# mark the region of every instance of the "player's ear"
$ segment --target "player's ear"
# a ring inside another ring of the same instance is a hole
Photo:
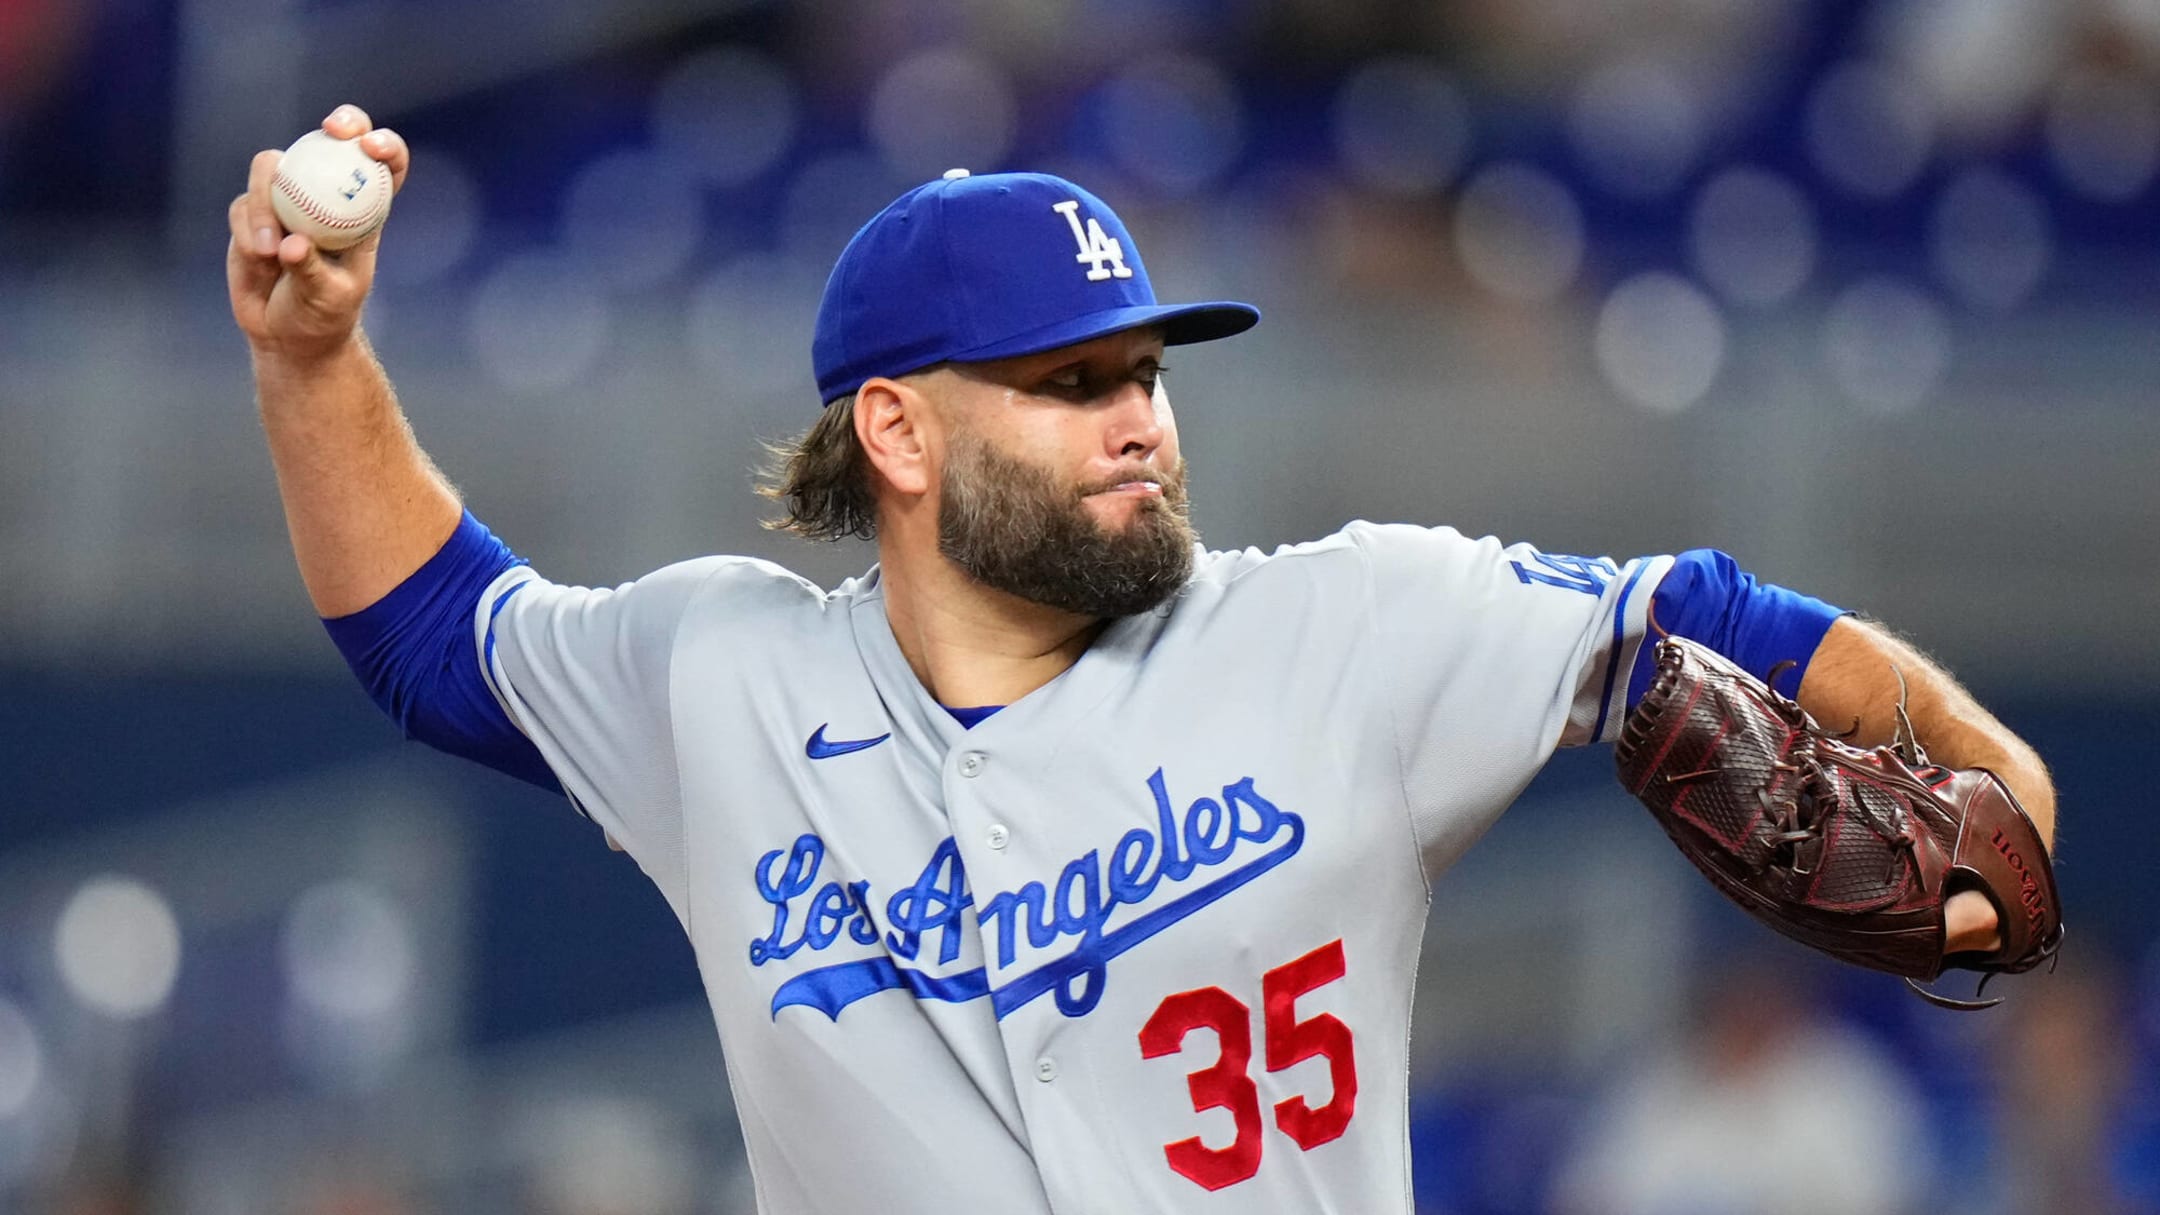
[[[909,495],[925,495],[934,481],[930,457],[934,444],[934,406],[918,384],[876,376],[865,383],[857,392],[853,418],[858,440],[869,462],[896,492]]]

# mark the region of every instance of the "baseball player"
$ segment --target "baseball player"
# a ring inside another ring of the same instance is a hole
[[[812,351],[823,408],[770,487],[790,527],[810,537],[875,536],[878,564],[829,591],[764,561],[721,555],[674,565],[610,590],[552,584],[480,525],[418,446],[358,323],[379,236],[335,258],[280,230],[265,193],[278,154],[263,152],[230,212],[229,279],[300,568],[313,603],[357,675],[409,735],[563,793],[659,887],[696,947],[764,1212],[1410,1211],[1405,1069],[1412,989],[1429,886],[1487,829],[1557,747],[1610,740],[1649,678],[1652,629],[1693,637],[1781,687],[1823,718],[1887,739],[1904,677],[1912,721],[1937,758],[1999,771],[2047,828],[2053,800],[2040,760],[1936,668],[1886,633],[1702,551],[1622,561],[1559,555],[1439,528],[1364,523],[1272,552],[1204,550],[1188,524],[1184,457],[1162,374],[1165,347],[1233,336],[1259,320],[1243,303],[1158,304],[1134,238],[1101,200],[1056,176],[949,172],[870,218],[831,271]],[[323,124],[405,175],[409,156],[399,137],[345,106]],[[1976,893],[1953,901],[1949,950],[1991,949],[1998,910]]]

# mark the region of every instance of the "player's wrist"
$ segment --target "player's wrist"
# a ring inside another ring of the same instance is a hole
[[[258,384],[266,388],[274,384],[311,381],[350,360],[372,361],[372,353],[361,326],[355,324],[340,332],[325,334],[289,335],[248,335],[251,359]]]

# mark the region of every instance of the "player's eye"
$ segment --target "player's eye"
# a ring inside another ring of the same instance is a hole
[[[1090,374],[1090,369],[1083,365],[1076,365],[1058,370],[1042,380],[1038,391],[1078,399],[1087,399],[1112,393],[1118,384],[1129,381],[1138,384],[1152,396],[1166,369],[1162,365],[1150,363],[1141,366],[1122,376],[1114,373],[1098,377]]]

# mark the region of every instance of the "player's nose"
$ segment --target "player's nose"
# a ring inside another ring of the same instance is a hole
[[[1150,387],[1137,382],[1129,382],[1119,387],[1104,414],[1106,451],[1115,458],[1146,457],[1162,445],[1167,430]]]

